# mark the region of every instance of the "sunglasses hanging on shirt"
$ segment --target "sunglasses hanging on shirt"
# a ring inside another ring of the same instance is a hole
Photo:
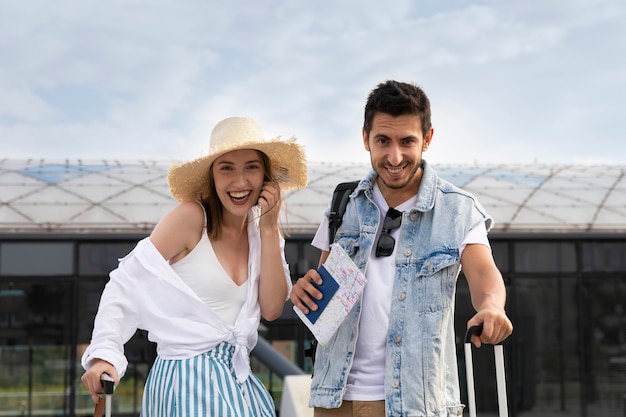
[[[375,254],[376,257],[387,257],[392,254],[395,246],[395,239],[390,235],[391,231],[400,227],[402,219],[402,212],[399,211],[393,208],[389,208],[383,222],[382,231],[377,244]]]

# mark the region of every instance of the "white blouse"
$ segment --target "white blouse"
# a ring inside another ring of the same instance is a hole
[[[249,280],[246,300],[238,314],[234,325],[227,324],[181,279],[148,238],[141,240],[130,254],[120,260],[119,267],[111,272],[109,281],[105,287],[95,319],[92,340],[82,357],[82,366],[87,370],[96,358],[106,360],[115,366],[120,378],[125,374],[128,362],[124,354],[124,345],[134,334],[137,329],[148,330],[148,340],[157,343],[157,354],[165,359],[181,359],[188,358],[207,352],[223,341],[235,345],[233,364],[237,379],[242,383],[250,375],[249,355],[258,338],[258,327],[261,315],[258,300],[258,286],[260,274],[261,239],[258,220],[260,207],[254,206],[247,216],[252,220],[248,225],[249,247]],[[284,257],[284,240],[281,236],[280,241],[285,279],[290,292],[292,286],[288,266]]]

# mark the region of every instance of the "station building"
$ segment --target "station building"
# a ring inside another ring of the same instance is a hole
[[[514,334],[504,342],[510,416],[624,416],[626,396],[626,165],[442,165],[432,164],[440,176],[475,194],[496,222],[489,236],[494,256],[506,282],[508,294],[507,310],[515,326]],[[81,382],[80,357],[89,340],[102,289],[118,259],[128,253],[177,202],[170,195],[165,176],[172,161],[112,160],[20,160],[0,159],[0,416],[76,416],[93,414],[93,405]],[[336,183],[362,178],[370,167],[365,164],[310,162],[308,188],[284,193],[281,222],[286,232],[286,255],[294,281],[318,263],[319,251],[309,245]],[[143,383],[155,355],[154,347],[141,330],[125,345],[130,367],[115,395],[115,415],[138,416]],[[303,355],[312,337],[287,303],[282,317],[272,323],[262,322],[261,335],[284,357],[308,374],[311,370],[310,360]],[[474,352],[478,408],[487,412],[497,409],[492,351],[488,345]],[[456,313],[460,374],[464,384],[462,348],[465,323],[473,313],[463,273],[458,280]],[[283,384],[275,369],[253,358],[253,369],[268,386],[278,405]]]

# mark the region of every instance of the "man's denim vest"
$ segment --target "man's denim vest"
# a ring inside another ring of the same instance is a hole
[[[460,397],[454,328],[454,302],[457,278],[460,271],[459,247],[468,231],[484,220],[488,231],[494,222],[472,195],[439,178],[433,169],[423,160],[423,175],[415,206],[403,215],[399,239],[396,244],[396,267],[386,351],[385,394],[387,416],[420,416],[437,417],[461,415],[463,408]],[[312,383],[310,406],[329,408],[339,407],[342,401],[358,335],[361,305],[359,300],[326,346],[318,346]],[[336,239],[363,272],[366,268],[370,253],[374,244],[380,217],[379,210],[372,200],[371,192],[376,176],[373,170],[353,192]]]

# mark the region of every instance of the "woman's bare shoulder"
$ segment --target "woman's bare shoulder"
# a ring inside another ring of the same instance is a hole
[[[198,202],[190,201],[181,203],[165,215],[157,224],[149,238],[165,258],[169,260],[184,252],[189,252],[197,243],[200,239],[204,229],[205,219],[204,210]]]

